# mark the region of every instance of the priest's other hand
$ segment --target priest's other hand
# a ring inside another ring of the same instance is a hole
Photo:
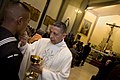
[[[43,64],[43,60],[38,64],[32,64],[31,66],[31,70],[40,74],[42,74]]]

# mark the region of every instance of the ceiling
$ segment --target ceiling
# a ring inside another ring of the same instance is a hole
[[[89,11],[93,13],[98,16],[105,16],[116,15],[120,15],[120,0],[90,0],[89,4],[87,9],[89,9]],[[90,8],[91,8],[92,9],[90,9]]]
[[[120,15],[120,0],[89,0],[88,7],[87,9],[89,9],[87,10],[93,13],[98,16],[103,16],[116,15]],[[78,6],[79,5],[80,5],[82,0],[70,0],[72,4],[76,3],[74,4]]]
[[[120,4],[115,5],[107,6],[97,8],[89,9],[88,7],[88,11],[89,11],[98,16],[105,16],[116,15],[120,15]]]

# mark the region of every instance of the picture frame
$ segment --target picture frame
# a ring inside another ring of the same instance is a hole
[[[92,22],[88,21],[89,20],[84,19],[81,30],[80,29],[80,33],[81,33],[87,36],[89,32]]]
[[[32,5],[25,2],[23,2],[30,10],[31,15],[30,19],[36,22],[38,21],[39,17],[41,12],[37,9],[35,7],[31,6]]]
[[[55,21],[53,18],[47,15],[46,16],[44,20],[43,24],[47,26],[53,24]]]

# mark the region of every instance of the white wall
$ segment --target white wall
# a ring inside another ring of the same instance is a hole
[[[110,23],[111,24],[116,23],[116,25],[120,26],[120,16],[118,15],[106,16],[102,17],[98,17],[98,20],[96,25],[94,26],[93,26],[97,17],[98,16],[96,16],[93,14],[87,11],[85,14],[84,19],[88,19],[87,20],[92,22],[92,24],[90,30],[88,34],[88,36],[86,36],[80,33],[77,33],[81,35],[81,37],[80,41],[84,42],[85,44],[90,36],[91,30],[92,32],[93,27],[95,27],[93,31],[92,35],[90,39],[90,41],[92,44],[99,45],[103,39],[103,38],[107,38],[110,30],[111,30],[110,26],[106,25],[106,23]],[[111,39],[113,42],[112,50],[117,53],[120,53],[120,40],[119,42],[120,38],[120,34],[119,36],[120,32],[120,28],[116,28],[116,26],[113,31],[113,33],[111,37]],[[81,23],[79,30],[77,31],[80,31],[82,27],[82,25]],[[83,24],[83,21],[82,22]]]
[[[81,37],[80,41],[84,42],[84,44],[86,44],[90,36],[90,34],[93,28],[93,26],[95,23],[95,21],[97,17],[93,14],[87,11],[86,12],[83,19],[85,19],[93,23],[91,24],[90,29],[87,36],[83,34],[79,33],[77,33],[81,35]],[[80,32],[81,28],[82,28],[83,20],[82,21],[82,22],[79,28],[78,32]]]
[[[68,5],[68,6],[62,19],[62,20],[64,23],[66,19],[69,18],[69,25],[67,29],[67,33],[69,33],[71,30],[72,26],[73,26],[76,15],[75,9],[77,9],[77,8],[71,5]]]
[[[29,22],[29,25],[34,28],[37,28],[39,21],[40,18],[42,13],[45,6],[45,4],[47,0],[21,0],[21,1],[29,3],[27,4],[32,4],[30,5],[36,8],[41,12],[39,18],[37,22],[36,22],[32,20]]]
[[[51,0],[47,11],[46,14],[47,15],[48,15],[54,19],[56,19],[56,18],[58,14],[58,12],[60,8],[62,1],[63,0]],[[20,0],[26,2],[29,4],[32,4],[30,5],[36,8],[41,12],[40,15],[39,19],[42,17],[41,16],[41,15],[45,6],[47,0]],[[39,20],[37,22],[31,20],[29,24],[31,26],[35,28],[37,28],[39,21]],[[41,27],[44,31],[46,27],[43,23]]]
[[[46,15],[48,15],[54,19],[56,19],[57,16],[62,2],[62,0],[51,0],[50,4],[49,5],[48,9],[46,13]],[[47,26],[46,27],[43,23],[41,27],[44,31],[45,30]],[[43,19],[43,21],[44,21],[44,20]]]
[[[111,28],[109,28],[111,27],[105,24],[107,23],[111,23],[109,24],[117,23],[115,24],[120,26],[120,16],[118,15],[112,15],[114,16],[109,16],[101,17],[99,18],[94,30],[91,38],[91,42],[94,44],[99,45],[100,43],[103,39],[103,38],[107,38],[108,36],[108,34]],[[120,34],[119,36],[120,32],[120,28],[116,28],[116,26],[113,31],[113,33],[111,37],[111,38],[113,41],[113,46],[112,47],[114,52],[119,53],[120,53],[120,40],[119,42],[120,38]]]

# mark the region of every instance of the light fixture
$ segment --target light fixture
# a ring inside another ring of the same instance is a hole
[[[82,11],[78,9],[75,9],[75,12],[78,13],[82,13]]]
[[[90,10],[96,8],[94,7],[89,7],[86,9]]]

